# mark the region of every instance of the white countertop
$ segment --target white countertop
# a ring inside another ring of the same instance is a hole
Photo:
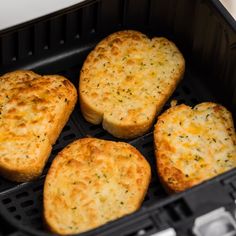
[[[73,5],[80,2],[85,1],[83,0],[0,0],[0,30],[3,29],[28,21],[59,10]]]
[[[70,6],[85,0],[0,0],[0,30],[31,20],[56,11]],[[236,20],[236,0],[220,0],[234,17]]]
[[[236,21],[236,0],[220,0],[221,2],[231,14],[234,18]]]

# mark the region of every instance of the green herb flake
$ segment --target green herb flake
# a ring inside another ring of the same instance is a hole
[[[201,156],[195,155],[194,160],[196,161],[200,161],[204,159],[201,157]]]

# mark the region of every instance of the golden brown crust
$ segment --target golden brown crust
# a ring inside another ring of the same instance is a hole
[[[81,109],[82,113],[86,120],[94,124],[98,124],[102,123],[104,129],[116,137],[121,138],[133,138],[142,135],[148,131],[151,127],[157,114],[171,95],[184,74],[185,64],[184,59],[182,55],[174,44],[165,38],[154,38],[150,39],[145,35],[140,32],[129,30],[113,33],[99,43],[93,51],[88,56],[81,70],[79,88],[79,94]]]
[[[22,182],[31,180],[36,178],[40,175],[47,160],[50,154],[52,146],[55,142],[57,138],[68,119],[75,105],[77,98],[77,93],[75,87],[64,77],[57,75],[52,75],[42,76],[30,71],[25,71],[21,70],[8,73],[0,77],[0,110],[1,108],[0,121],[0,172],[2,176],[13,181]]]
[[[179,192],[191,187],[228,170],[236,166],[236,139],[232,116],[223,106],[213,103],[207,102],[198,105],[192,108],[183,104],[173,107],[169,109],[160,116],[155,127],[154,135],[155,151],[157,166],[157,170],[161,181],[168,192]]]
[[[61,151],[54,160],[46,177],[44,188],[44,218],[48,228],[54,233],[63,234],[70,234],[83,232],[94,228],[133,212],[137,210],[141,205],[147,191],[151,176],[150,166],[143,156],[132,146],[126,143],[101,140],[93,138],[85,138],[73,142]]]

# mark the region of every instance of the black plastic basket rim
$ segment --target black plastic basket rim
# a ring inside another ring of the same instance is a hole
[[[10,31],[13,31],[20,28],[24,28],[26,26],[30,24],[33,24],[42,21],[49,19],[47,18],[52,18],[60,15],[66,13],[64,12],[69,12],[75,9],[76,8],[80,8],[100,1],[102,0],[85,0],[81,2],[62,9],[45,15],[38,18],[33,19],[26,22],[20,23],[14,26],[1,30],[0,29],[0,34],[2,34],[6,33]],[[224,6],[220,1],[221,0],[212,0],[208,1],[211,2],[215,8],[227,21],[230,27],[236,32],[236,21],[233,17],[227,10]],[[151,1],[153,0],[148,0]]]
[[[234,18],[224,6],[220,1],[221,0],[211,0],[211,2],[215,8],[221,15],[222,16],[225,18],[229,25],[233,30],[235,33],[236,31],[236,19],[234,19]]]

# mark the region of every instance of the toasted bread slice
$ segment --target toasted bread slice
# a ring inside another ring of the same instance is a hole
[[[44,216],[46,224],[51,231],[60,234],[71,234],[83,232],[94,228],[133,212],[139,208],[143,200],[149,185],[151,173],[149,164],[141,154],[133,147],[126,143],[101,140],[93,138],[85,138],[76,141],[69,145],[60,152],[54,160],[46,177],[44,188]]]
[[[169,192],[178,192],[184,190],[222,173],[236,166],[236,139],[233,120],[229,111],[222,106],[214,103],[206,102],[198,105],[192,108],[183,104],[170,108],[159,117],[154,131],[155,149],[157,168],[161,181]]]
[[[77,99],[77,93],[75,87],[64,77],[56,75],[41,76],[31,71],[15,71],[4,75],[0,77],[0,174],[9,180],[20,182],[32,180],[40,175],[51,151],[52,146],[55,142],[73,109]]]
[[[119,138],[133,138],[142,135],[148,131],[151,127],[157,114],[171,95],[182,77],[184,72],[185,64],[183,56],[174,44],[165,38],[154,38],[150,39],[140,32],[128,30],[115,33],[102,40],[88,56],[81,70],[79,86],[79,93],[81,110],[86,120],[94,124],[102,123],[104,129],[113,135]]]

